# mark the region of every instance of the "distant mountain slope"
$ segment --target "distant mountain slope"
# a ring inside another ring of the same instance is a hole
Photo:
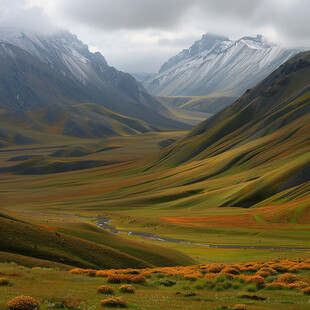
[[[171,149],[166,151],[167,158],[175,158],[177,162],[184,162],[198,158],[203,158],[213,154],[217,154],[273,133],[299,119],[304,119],[309,117],[310,109],[310,52],[305,52],[297,55],[281,66],[260,83],[245,94],[233,104],[197,126],[181,141]]]
[[[18,127],[66,135],[84,138],[104,138],[110,136],[126,135],[142,133],[149,131],[156,131],[156,128],[150,126],[146,123],[140,120],[120,115],[109,110],[99,105],[90,104],[62,105],[51,105],[43,109],[32,111],[24,111],[8,112],[0,115],[0,119],[2,126],[5,124],[17,124]]]
[[[248,89],[252,87],[259,82],[274,70],[281,64],[296,54],[299,50],[293,50],[285,49],[264,40],[263,36],[251,37],[244,37],[235,41],[229,40],[228,38],[206,34],[200,41],[196,41],[189,49],[185,50],[168,60],[161,68],[158,75],[144,82],[146,89],[153,94],[163,96],[196,96],[211,95],[214,97],[224,96],[229,97],[238,97]]]
[[[162,97],[158,97],[158,99],[164,106],[168,104],[186,111],[197,111],[207,113],[214,114],[218,112],[229,105],[229,104],[233,102],[238,98],[230,97],[223,97],[201,96],[164,96]]]
[[[259,203],[266,199],[272,201],[297,199],[305,196],[305,189],[309,185],[310,149],[310,52],[304,52],[296,56],[281,66],[264,80],[234,103],[222,111],[198,125],[184,138],[178,141],[160,153],[150,165],[150,168],[173,166],[177,167],[181,166],[186,172],[192,166],[197,166],[197,169],[192,169],[191,176],[184,181],[184,185],[191,185],[196,188],[203,188],[202,182],[216,183],[216,180],[231,189],[231,194],[227,197],[222,195],[221,202],[217,201],[217,206],[227,206],[248,207]],[[238,178],[237,191],[231,187]],[[286,194],[280,195],[285,190]]]
[[[176,117],[171,114],[154,98],[146,93],[142,86],[129,74],[118,71],[114,68],[109,66],[103,56],[99,53],[93,53],[89,52],[87,45],[83,44],[75,35],[67,32],[60,32],[54,35],[44,36],[31,33],[16,31],[5,31],[0,31],[0,95],[1,99],[0,108],[9,111],[22,111],[37,110],[53,104],[61,104],[68,105],[89,102],[101,105],[114,112],[125,116],[139,119],[155,127],[172,128],[177,128],[185,126]]]

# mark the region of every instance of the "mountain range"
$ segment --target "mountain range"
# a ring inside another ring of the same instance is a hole
[[[226,105],[231,103],[248,89],[254,86],[273,71],[280,65],[299,52],[301,49],[285,49],[273,43],[268,42],[263,36],[259,35],[255,37],[244,37],[237,40],[231,40],[226,37],[209,34],[204,34],[200,40],[195,42],[189,49],[185,49],[162,65],[157,75],[143,82],[147,90],[154,95],[165,96],[198,96],[227,97],[231,98]]]
[[[0,105],[2,121],[19,118],[24,118],[30,115],[30,111],[39,111],[27,119],[28,123],[33,123],[33,117],[44,116],[44,119],[36,119],[36,123],[49,122],[53,123],[57,122],[57,106],[63,107],[66,118],[66,123],[62,131],[68,134],[82,131],[84,135],[92,135],[106,127],[101,136],[118,134],[116,128],[120,126],[123,132],[131,133],[152,130],[183,128],[187,126],[175,116],[170,113],[160,102],[146,92],[142,85],[135,80],[130,74],[119,71],[109,65],[105,59],[99,52],[91,53],[86,45],[74,35],[66,31],[62,31],[49,35],[40,35],[13,28],[1,28],[0,33],[0,94],[1,100]],[[86,102],[92,104],[91,112],[88,105],[83,106]]]

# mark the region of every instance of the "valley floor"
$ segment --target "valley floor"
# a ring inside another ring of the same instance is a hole
[[[299,310],[308,309],[310,286],[309,261],[279,261],[251,262],[246,264],[224,265],[217,264],[192,266],[135,270],[135,269],[95,271],[91,270],[75,269],[70,272],[37,267],[31,269],[18,266],[14,264],[0,264],[0,278],[9,280],[7,284],[0,286],[0,309],[6,309],[6,303],[17,296],[24,295],[31,296],[40,302],[40,309],[56,309],[60,308],[79,309],[100,309],[100,301],[109,298],[110,294],[100,294],[97,290],[100,285],[108,285],[114,292],[114,297],[123,297],[129,309],[225,309],[246,309],[250,310],[285,309]],[[129,283],[136,289],[134,294],[126,294],[118,289],[125,283]],[[243,304],[242,308],[234,307],[239,304]]]
[[[73,140],[68,148],[69,140],[53,141],[47,144],[30,147],[3,148],[0,153],[1,167],[16,167],[16,173],[2,173],[0,179],[0,206],[4,213],[16,219],[32,223],[56,232],[113,247],[114,235],[96,228],[96,223],[92,219],[74,216],[78,214],[90,217],[108,217],[112,220],[110,224],[120,230],[155,234],[160,237],[189,241],[193,244],[179,243],[167,243],[124,233],[118,234],[124,243],[129,242],[142,245],[168,247],[187,257],[187,262],[210,263],[244,262],[250,260],[270,258],[309,258],[309,240],[310,227],[308,219],[310,208],[308,195],[304,194],[302,199],[280,203],[271,201],[253,208],[217,208],[216,204],[228,194],[233,194],[246,186],[251,186],[252,181],[244,181],[264,172],[265,168],[236,173],[233,179],[230,174],[204,181],[199,181],[210,167],[209,161],[197,161],[181,167],[155,170],[150,169],[149,164],[153,154],[183,136],[185,132],[169,132],[165,133],[152,133],[128,137],[113,137],[100,142],[96,140]],[[116,163],[85,169],[54,173],[52,164],[74,162],[81,159]],[[41,173],[35,175],[18,172],[20,165],[28,166],[40,165]],[[74,157],[71,153],[77,145],[87,153],[81,157]],[[203,247],[194,243],[236,247],[231,249]],[[32,162],[31,157],[43,156],[46,161]],[[52,216],[53,212],[71,215],[66,217]],[[214,157],[215,163],[224,161],[223,166],[227,159]],[[175,264],[187,264],[184,259],[176,259]],[[20,213],[21,211],[43,213],[45,214]],[[295,248],[293,249],[274,249],[273,247]],[[256,247],[247,250],[241,247]],[[25,161],[25,156],[31,158]],[[307,188],[301,190],[307,193]]]

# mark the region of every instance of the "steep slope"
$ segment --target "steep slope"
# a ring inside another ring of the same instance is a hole
[[[309,116],[310,66],[310,52],[305,52],[297,55],[280,67],[255,87],[250,90],[230,106],[200,124],[191,131],[183,140],[173,147],[180,157],[175,154],[171,150],[167,150],[167,159],[172,157],[177,158],[176,162],[184,162],[198,158],[203,158],[212,154],[217,154],[260,138],[271,134],[295,121]],[[184,149],[188,150],[185,155]]]
[[[76,36],[66,32],[61,32],[47,36],[11,30],[0,35],[0,59],[1,63],[0,70],[0,93],[1,99],[0,108],[9,111],[23,111],[36,110],[54,104],[62,104],[66,105],[89,102],[99,104],[116,113],[148,122],[152,126],[167,128],[174,128],[184,126],[154,98],[146,93],[142,86],[129,74],[118,71],[114,68],[109,66],[103,56],[99,53],[93,53],[89,52],[87,45],[83,44]]]
[[[236,180],[238,174],[253,171],[252,179],[246,175],[246,179],[240,182],[246,184],[224,199],[219,205],[224,206],[251,206],[284,191],[292,190],[286,197],[294,197],[294,191],[305,192],[300,189],[309,183],[310,150],[309,138],[310,132],[310,51],[298,55],[280,67],[263,81],[243,96],[233,104],[196,127],[184,138],[162,152],[155,160],[155,167],[167,166],[190,165],[203,161],[209,168],[205,171],[196,172],[192,171],[193,176],[187,179],[186,184],[193,184],[214,179],[223,180],[221,184],[228,184],[224,180],[235,175]]]
[[[230,40],[227,38],[206,34],[189,49],[183,51],[179,54],[171,59],[161,67],[158,75],[144,82],[146,89],[153,94],[163,96],[194,96],[211,95],[214,97],[224,96],[229,97],[238,97],[247,89],[252,87],[259,82],[274,70],[281,64],[296,54],[299,50],[288,50],[266,41],[262,36],[252,37],[244,37],[235,41]]]

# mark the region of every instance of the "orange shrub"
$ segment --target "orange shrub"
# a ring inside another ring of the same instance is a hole
[[[271,268],[279,272],[284,272],[288,271],[289,267],[283,264],[274,264],[270,266]]]
[[[113,274],[115,274],[108,270],[98,270],[100,271],[96,271],[96,276],[103,277],[107,277]]]
[[[89,270],[88,272],[88,276],[93,277],[97,276],[96,275],[96,271],[94,270]]]
[[[130,281],[134,283],[145,283],[147,279],[146,278],[146,277],[139,275],[135,276],[130,276]]]
[[[302,281],[309,284],[310,287],[310,278],[305,277],[300,280]]]
[[[131,294],[135,293],[135,289],[136,290],[134,286],[127,284],[123,284],[125,285],[120,286],[119,290],[124,293],[131,293]]]
[[[103,285],[99,286],[97,290],[99,292],[97,293],[104,294],[112,294],[114,293],[113,288],[107,285]]]
[[[222,268],[221,273],[225,274],[238,275],[240,272],[236,269],[232,267],[227,267],[223,269]]]
[[[216,278],[217,276],[218,275],[213,273],[209,273],[205,275],[205,278],[210,279]]]
[[[201,272],[197,271],[198,272],[194,272],[183,275],[183,278],[187,280],[192,280],[192,281],[197,279],[198,278],[202,278],[203,276]]]
[[[254,275],[255,276],[250,276],[246,278],[246,282],[252,282],[257,283],[263,285],[261,284],[265,284],[265,280],[264,278],[260,276]]]
[[[309,286],[308,283],[301,281],[297,281],[293,283],[286,285],[291,289],[303,289],[308,287]]]
[[[208,269],[208,272],[211,273],[217,273],[221,272],[222,268],[223,270],[225,266],[224,265],[220,265],[215,264],[211,265]]]
[[[110,275],[107,279],[108,282],[111,283],[120,283],[128,281],[130,281],[130,278],[132,278],[128,275],[118,275],[114,274],[116,275]]]
[[[284,274],[279,277],[278,277],[276,281],[278,282],[287,283],[285,284],[290,284],[295,282],[299,280],[299,278],[297,276],[287,273],[285,274]]]
[[[9,285],[10,282],[9,281],[7,278],[0,278],[0,286],[5,286]]]
[[[309,295],[310,295],[310,286],[308,286],[308,287],[301,290],[304,294]]]
[[[69,273],[74,274],[83,274],[87,272],[85,269],[77,268],[75,268],[69,271],[71,272]]]
[[[299,270],[310,270],[310,263],[308,262],[302,262],[304,263],[300,263],[298,266]]]
[[[247,309],[245,304],[237,304],[232,308],[235,310],[246,310]]]
[[[140,274],[141,270],[137,269],[128,268],[128,269],[123,270],[123,272],[121,273],[125,274],[129,274],[136,275]]]
[[[258,276],[260,276],[264,278],[270,276],[270,273],[266,271],[259,271],[255,274]]]
[[[279,289],[283,288],[287,288],[287,284],[281,282],[277,282],[273,281],[272,283],[269,283],[265,286],[273,288],[279,288]]]
[[[31,310],[38,309],[39,307],[39,302],[37,301],[33,298],[29,296],[18,296],[20,297],[16,297],[7,303],[7,305],[9,310]]]
[[[239,271],[241,270],[239,269],[243,266],[240,264],[234,264],[236,265],[231,265],[230,267],[235,269]]]
[[[263,272],[268,273],[270,275],[276,275],[278,272],[272,268],[268,267],[263,267],[256,273]]]
[[[126,300],[122,297],[111,297],[101,300],[101,304],[102,306],[113,307],[126,307]]]

